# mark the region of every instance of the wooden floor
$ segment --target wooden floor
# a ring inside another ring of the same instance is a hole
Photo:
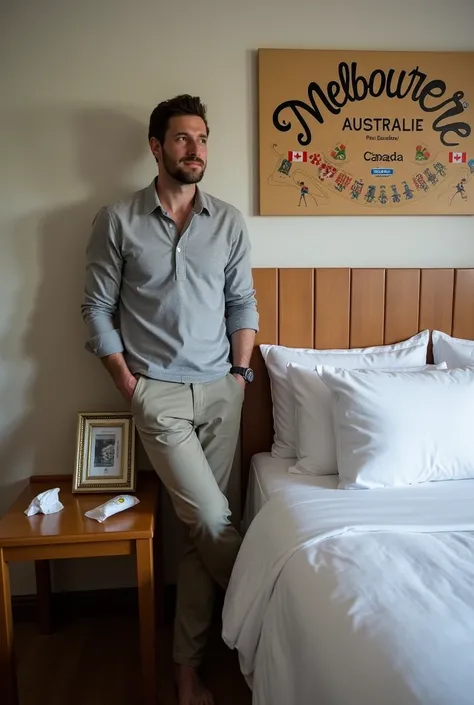
[[[132,614],[119,617],[76,617],[60,625],[54,634],[46,636],[39,635],[35,622],[20,622],[15,625],[15,631],[20,700],[21,705],[142,705],[139,689],[140,669],[138,642],[138,621]],[[208,655],[204,668],[207,685],[214,691],[217,705],[251,705],[251,694],[239,670],[235,652],[230,652],[220,638],[219,629],[217,625],[211,637]],[[167,626],[159,635],[159,701],[156,705],[175,705],[176,701],[172,684],[171,627]]]

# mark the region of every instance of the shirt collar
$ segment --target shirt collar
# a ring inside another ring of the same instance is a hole
[[[144,197],[144,209],[146,214],[148,215],[154,212],[158,207],[165,214],[164,210],[159,199],[156,188],[156,177],[145,190]],[[202,214],[204,210],[208,215],[212,216],[212,210],[208,199],[205,193],[200,190],[199,187],[196,187],[196,195],[193,209],[196,214]]]
[[[199,187],[196,187],[196,196],[194,206],[194,210],[197,214],[201,214],[204,211],[206,211],[208,215],[212,216],[212,211],[211,206],[209,202],[209,199],[206,194],[199,189]]]

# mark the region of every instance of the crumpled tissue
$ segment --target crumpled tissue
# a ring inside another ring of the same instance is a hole
[[[119,495],[92,509],[85,512],[85,516],[101,523],[107,518],[134,506],[139,503],[139,499],[137,497],[130,495]]]
[[[50,514],[58,512],[64,509],[64,505],[59,501],[59,494],[60,488],[54,488],[45,491],[37,495],[30,503],[28,507],[24,512],[28,517],[39,513],[46,514]]]

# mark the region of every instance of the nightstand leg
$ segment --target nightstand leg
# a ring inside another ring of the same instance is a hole
[[[138,539],[136,543],[137,577],[138,589],[140,630],[141,658],[144,700],[144,705],[156,705],[157,701],[156,647],[155,595],[153,556],[153,539]]]
[[[35,560],[35,566],[37,597],[37,612],[38,626],[40,634],[51,634],[53,630],[51,591],[50,564],[48,560]]]
[[[155,604],[157,628],[162,629],[165,623],[164,602],[164,571],[162,533],[162,515],[160,511],[155,518],[155,533],[153,541],[154,549],[154,564],[155,586]]]
[[[0,549],[0,702],[4,705],[18,705],[18,701],[15,658],[13,636],[13,626],[9,569],[8,563],[4,559],[4,554],[2,549]]]

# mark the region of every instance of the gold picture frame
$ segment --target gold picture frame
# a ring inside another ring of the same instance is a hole
[[[75,467],[73,478],[73,492],[77,493],[82,492],[134,492],[136,488],[135,445],[135,423],[131,413],[123,412],[112,412],[108,413],[92,412],[88,413],[80,412],[78,416],[78,422]]]

